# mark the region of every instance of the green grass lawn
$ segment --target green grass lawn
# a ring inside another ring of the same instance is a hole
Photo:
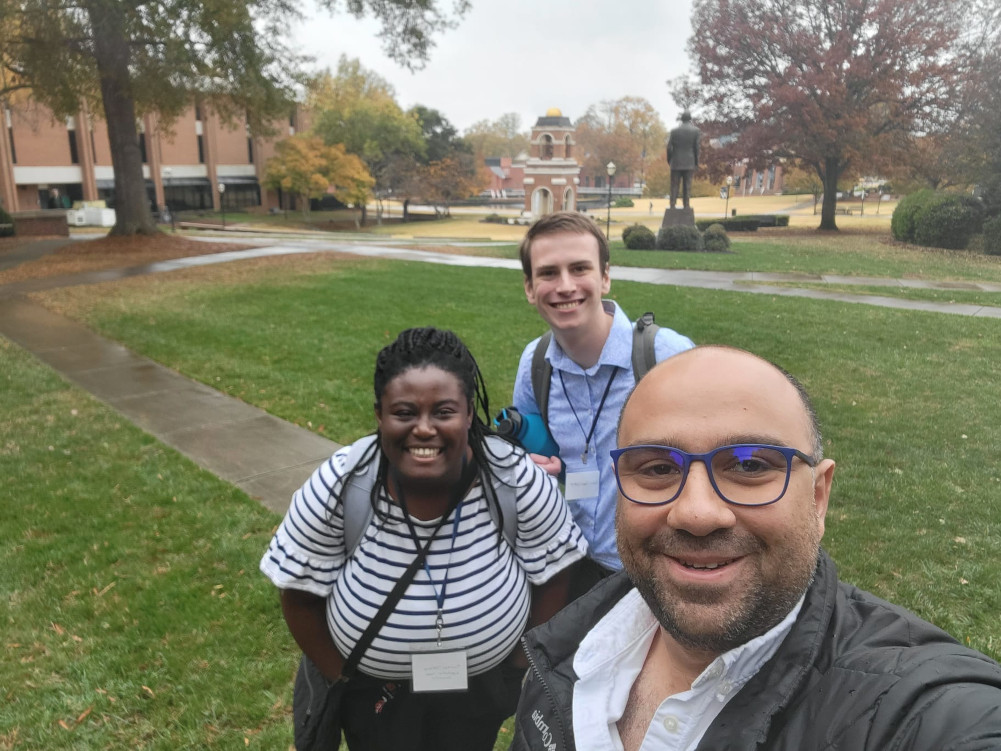
[[[272,750],[289,748],[289,706],[294,660],[274,588],[257,573],[257,564],[275,525],[275,517],[237,490],[168,449],[0,338],[0,474],[4,479],[0,499],[0,620],[3,624],[4,659],[0,663],[0,749],[157,749],[250,748]]]
[[[63,747],[228,748],[245,736],[253,748],[285,748],[265,740],[285,737],[293,651],[269,584],[254,569],[277,518],[136,431],[7,347],[0,351],[15,373],[1,399],[8,417],[1,458],[18,496],[4,505],[4,564],[16,573],[8,595],[7,640],[18,644],[0,684],[32,687],[14,706],[13,731],[0,725],[0,738],[46,739],[45,748],[93,733],[94,743]],[[972,646],[998,658],[997,614],[1001,611],[1001,478],[995,457],[1001,434],[996,365],[1001,359],[1001,325],[996,321],[764,295],[612,282],[612,293],[632,316],[651,309],[660,321],[702,342],[727,343],[757,351],[800,377],[814,396],[824,428],[826,453],[839,462],[825,540],[845,579],[918,612]],[[470,346],[484,371],[494,410],[508,404],[518,354],[544,327],[524,298],[518,272],[313,256],[282,264],[262,260],[46,292],[42,299],[132,349],[235,396],[345,443],[373,429],[371,376],[376,352],[405,327],[431,324],[455,329]],[[73,724],[93,704],[92,714]]]

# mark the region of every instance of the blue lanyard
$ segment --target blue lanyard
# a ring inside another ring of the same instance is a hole
[[[433,532],[423,549],[429,552],[431,543],[446,520],[450,510],[455,510],[449,555],[449,566],[454,549],[462,514],[462,498],[469,487],[475,472],[476,464],[467,465],[464,459],[462,475],[459,482],[454,488],[448,510]],[[435,595],[437,610],[436,622],[437,644],[440,648],[442,641],[442,633],[444,626],[443,610],[448,580],[448,568],[446,565],[440,591],[435,584],[425,556],[423,566]],[[406,505],[404,491],[397,475],[395,484],[399,501],[413,541],[419,555],[423,547]]]
[[[575,409],[572,401],[567,391],[562,370],[557,370],[561,383],[562,389],[573,414],[585,437],[585,441],[584,450],[581,456],[581,461],[585,466],[587,463],[590,445],[598,421],[602,412],[613,382],[618,372],[618,368],[614,366],[610,375],[598,407],[594,415],[589,432],[585,431],[584,427]],[[585,374],[585,382],[588,380]]]

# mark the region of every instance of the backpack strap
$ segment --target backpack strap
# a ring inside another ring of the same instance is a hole
[[[635,382],[639,381],[657,362],[655,342],[658,329],[653,312],[647,312],[637,319],[633,327],[632,364]],[[540,337],[533,354],[531,373],[532,386],[537,406],[545,424],[548,429],[548,404],[552,370],[551,364],[545,357],[552,338],[551,329]]]
[[[657,363],[655,342],[657,332],[660,328],[654,321],[654,313],[646,312],[635,321],[633,332],[632,363],[635,383],[638,383],[643,376]]]
[[[374,515],[370,494],[378,475],[378,461],[373,461],[362,472],[355,474],[340,490],[340,500],[343,506],[345,549],[346,557],[350,558],[360,543]],[[503,517],[503,537],[513,549],[517,535],[517,491],[513,477],[504,476],[494,489]],[[347,457],[345,473],[354,468],[377,439],[376,435],[362,437],[352,445]],[[495,526],[500,527],[496,506],[488,503],[488,508]],[[505,445],[509,445],[501,439],[488,437],[488,440],[502,441]]]
[[[552,330],[548,329],[540,338],[536,346],[533,356],[531,371],[532,388],[540,414],[546,427],[548,428],[548,404],[552,370],[552,366],[545,356],[553,336]]]
[[[343,506],[345,546],[346,557],[350,559],[371,522],[374,512],[371,501],[371,491],[377,480],[379,461],[371,461],[363,472],[356,474],[341,487],[340,500]],[[376,435],[364,436],[353,444],[348,454],[345,472],[349,472],[357,466],[363,456],[377,439]]]

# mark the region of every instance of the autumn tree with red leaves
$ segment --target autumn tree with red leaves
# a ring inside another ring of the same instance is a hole
[[[721,148],[731,158],[749,158],[753,161],[788,159],[814,170],[824,185],[820,229],[836,230],[835,213],[838,180],[849,171],[880,169],[906,148],[913,134],[930,131],[954,103],[960,70],[958,46],[963,18],[960,0],[694,0],[692,24],[695,31],[688,44],[701,87],[700,103],[715,131],[734,134]]]

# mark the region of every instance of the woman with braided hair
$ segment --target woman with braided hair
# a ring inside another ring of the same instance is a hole
[[[517,641],[526,628],[545,621],[566,602],[566,570],[586,553],[586,544],[553,480],[518,447],[492,432],[484,380],[470,352],[453,332],[431,328],[408,329],[378,354],[374,378],[376,433],[338,451],[295,493],[290,508],[261,563],[261,569],[280,588],[284,617],[295,640],[328,684],[346,678],[337,715],[351,751],[436,751],[492,749],[501,723],[514,712],[525,662]],[[402,593],[360,658],[352,654],[366,629],[401,580]],[[339,733],[322,741],[306,740],[297,716],[297,748],[337,748]],[[296,701],[313,686],[302,674],[297,682]],[[305,728],[327,709],[323,707],[300,719]]]

